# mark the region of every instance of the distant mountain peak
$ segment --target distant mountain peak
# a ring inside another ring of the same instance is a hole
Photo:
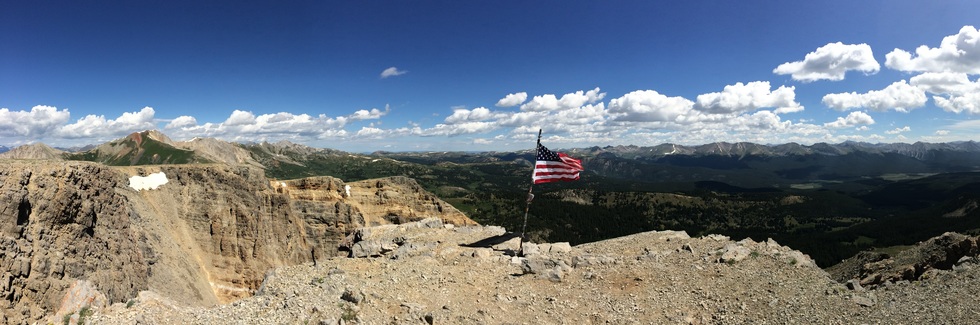
[[[46,159],[50,159],[61,160],[64,152],[53,148],[41,142],[19,146],[8,151],[0,153],[0,158],[7,159],[27,159],[31,160]]]

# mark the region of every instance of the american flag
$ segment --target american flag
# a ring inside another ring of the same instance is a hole
[[[543,145],[538,144],[537,149],[536,163],[532,179],[534,184],[562,181],[571,181],[579,179],[579,172],[583,170],[580,160],[572,158],[563,153],[551,151]]]

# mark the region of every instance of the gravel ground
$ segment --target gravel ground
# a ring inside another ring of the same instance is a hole
[[[187,306],[150,292],[143,292],[130,305],[116,304],[84,319],[87,324],[544,324],[960,324],[980,322],[980,267],[969,261],[949,271],[932,271],[920,281],[892,283],[874,290],[850,289],[834,280],[804,255],[774,242],[732,241],[720,235],[689,239],[683,232],[651,232],[572,247],[546,244],[525,246],[526,258],[507,255],[516,249],[516,239],[489,248],[461,246],[503,234],[500,227],[442,227],[430,228],[401,226],[377,238],[399,242],[397,249],[370,258],[334,258],[315,265],[299,265],[271,270],[256,295],[230,304],[209,308]]]

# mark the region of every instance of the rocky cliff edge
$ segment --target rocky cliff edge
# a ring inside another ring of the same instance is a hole
[[[188,306],[212,306],[251,296],[257,291],[267,270],[275,267],[321,261],[336,255],[339,242],[356,227],[436,217],[450,223],[475,224],[461,213],[405,179],[387,179],[349,183],[326,177],[305,180],[269,181],[257,167],[219,165],[169,165],[130,167],[108,167],[97,163],[26,160],[5,160],[0,167],[0,323],[46,322],[61,322],[63,317],[79,317],[82,305],[92,311],[109,304],[132,301],[144,290]],[[131,178],[153,175],[165,174],[166,181],[140,191],[130,186]]]

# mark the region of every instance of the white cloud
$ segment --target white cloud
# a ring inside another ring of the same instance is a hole
[[[770,111],[763,110],[755,112],[752,114],[744,114],[730,120],[727,124],[733,127],[732,130],[741,130],[745,131],[750,130],[780,130],[788,128],[792,125],[792,121],[782,121],[778,115]]]
[[[836,121],[830,122],[824,124],[825,127],[835,128],[839,128],[854,127],[862,125],[870,125],[876,123],[871,116],[864,112],[856,111],[857,112],[852,112],[845,117],[838,117]]]
[[[941,72],[942,73],[928,72],[910,78],[909,84],[931,93],[938,94],[963,95],[968,93],[980,91],[980,82],[971,82],[967,74],[963,73]]]
[[[517,93],[512,93],[507,95],[496,103],[495,106],[500,107],[511,107],[519,105],[525,102],[528,96],[526,92],[519,92]]]
[[[976,81],[970,81],[967,74],[946,72],[942,73],[935,73],[929,72],[911,78],[910,83],[915,86],[931,93],[943,95],[945,96],[933,96],[933,99],[937,106],[948,112],[959,113],[965,112],[969,114],[980,114],[980,80]]]
[[[358,120],[379,119],[386,115],[390,112],[390,107],[386,104],[384,112],[376,108],[372,108],[371,110],[364,110],[364,109],[356,111],[352,114],[348,116],[349,119],[354,120]]]
[[[740,82],[733,85],[727,85],[722,92],[707,93],[698,96],[694,109],[709,113],[720,114],[752,111],[762,108],[777,108],[777,113],[797,112],[803,110],[803,106],[795,101],[795,87],[781,86],[774,91],[770,91],[771,87],[768,81],[757,81],[744,84]]]
[[[466,134],[484,133],[492,131],[498,128],[497,123],[489,122],[463,122],[465,123],[451,124],[453,125],[445,124],[438,124],[432,128],[423,130],[421,135],[428,136],[456,136]]]
[[[915,51],[915,55],[900,49],[896,49],[886,55],[886,66],[892,69],[909,72],[956,72],[972,74],[980,74],[980,32],[972,26],[963,26],[957,34],[944,37],[938,48],[933,48],[923,45],[918,47]]]
[[[181,116],[174,119],[165,126],[165,129],[173,129],[188,128],[192,127],[197,126],[197,119],[191,116]]]
[[[559,99],[553,94],[548,94],[539,96],[535,96],[528,102],[522,105],[520,109],[523,111],[546,111],[568,109],[580,107],[588,103],[594,103],[604,98],[607,93],[600,93],[600,87],[587,92],[580,90],[576,92],[565,94]]]
[[[454,109],[453,114],[445,118],[444,122],[448,124],[455,124],[470,121],[481,121],[491,118],[491,111],[484,107],[480,107],[472,110],[462,108]]]
[[[902,128],[898,128],[891,130],[885,131],[886,134],[891,134],[891,135],[903,133],[901,132],[907,132],[911,131],[911,128],[909,126],[905,126]]]
[[[947,135],[951,132],[947,130],[938,130],[933,134],[941,136],[943,136]]]
[[[58,132],[61,137],[72,139],[78,138],[120,136],[139,131],[155,129],[156,125],[153,121],[155,110],[151,107],[145,107],[138,112],[126,112],[114,120],[108,120],[102,115],[89,115],[72,124],[64,125]]]
[[[222,125],[229,126],[248,125],[255,124],[256,120],[255,116],[252,112],[246,111],[234,110],[232,114],[225,121]]]
[[[790,74],[794,80],[809,82],[820,80],[828,80],[839,81],[844,79],[847,71],[855,70],[870,74],[877,73],[880,69],[880,65],[874,58],[871,47],[866,44],[845,44],[837,42],[820,47],[806,55],[803,61],[799,61],[783,63],[773,70],[773,73],[783,75]]]
[[[610,101],[608,110],[614,120],[618,121],[639,122],[665,122],[676,121],[680,116],[689,114],[693,106],[693,102],[682,97],[668,97],[653,90],[638,90],[626,94]]]
[[[56,131],[58,127],[67,122],[70,118],[70,112],[66,109],[60,110],[50,106],[39,105],[34,107],[29,111],[12,111],[6,108],[0,108],[0,136],[39,138],[45,137]]]
[[[356,134],[357,137],[372,138],[376,138],[386,134],[386,131],[379,128],[371,127],[362,127]]]
[[[960,96],[953,96],[946,98],[938,96],[934,96],[933,99],[937,106],[946,111],[956,113],[958,114],[964,112],[970,114],[980,114],[980,93],[970,93]]]
[[[594,105],[586,105],[578,108],[560,111],[553,115],[548,121],[556,124],[569,125],[583,125],[603,121],[606,116],[606,112],[604,103],[599,103]]]
[[[907,112],[913,109],[924,106],[927,100],[925,93],[922,89],[907,84],[905,80],[901,80],[890,85],[882,90],[873,90],[863,94],[859,94],[855,92],[846,93],[828,94],[823,97],[822,102],[829,107],[840,111],[856,108],[866,108],[876,111],[886,111],[890,109],[901,112]]]
[[[500,126],[507,127],[525,126],[528,125],[538,123],[549,115],[547,112],[518,112],[516,113],[509,114],[498,119],[497,122]]]
[[[383,70],[379,77],[383,79],[395,76],[399,76],[408,73],[408,71],[402,70],[400,70],[396,67],[390,67],[384,70]]]

